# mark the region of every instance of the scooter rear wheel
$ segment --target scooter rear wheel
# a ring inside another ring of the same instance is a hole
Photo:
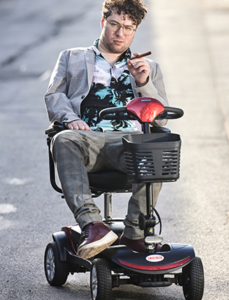
[[[196,257],[195,257],[191,263],[184,267],[182,272],[183,282],[183,292],[186,300],[201,300],[203,296],[204,288],[204,272],[202,263],[200,258]]]
[[[68,265],[65,263],[60,261],[60,256],[58,247],[56,242],[51,242],[53,243],[48,244],[46,248],[44,259],[44,265],[46,278],[48,282],[51,286],[59,286],[63,285],[66,281],[69,273],[68,269]]]
[[[112,281],[111,270],[109,262],[105,259],[101,258],[97,258],[93,260],[92,268],[91,269],[90,280],[91,294],[92,300],[110,300],[111,296],[112,288]]]

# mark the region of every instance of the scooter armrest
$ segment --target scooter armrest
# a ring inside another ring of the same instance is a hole
[[[59,132],[67,129],[64,124],[61,123],[57,121],[55,121],[45,130],[45,134],[49,135],[48,136],[48,137],[52,137]]]

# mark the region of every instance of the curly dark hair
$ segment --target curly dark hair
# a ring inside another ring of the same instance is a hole
[[[103,4],[102,13],[102,15],[104,19],[108,18],[111,14],[113,12],[115,12],[119,14],[119,15],[123,12],[131,18],[136,26],[138,26],[144,18],[147,12],[147,6],[142,3],[142,0],[105,0]]]

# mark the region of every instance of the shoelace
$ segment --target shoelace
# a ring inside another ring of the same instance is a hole
[[[86,226],[82,232],[81,235],[79,242],[79,244],[83,243],[83,241],[87,238],[89,238],[90,234],[90,226],[94,225],[93,224],[93,223],[91,224]]]
[[[89,238],[90,232],[90,225],[86,226],[86,227],[84,231],[84,234],[85,238]],[[91,223],[91,225],[92,225],[92,224]]]

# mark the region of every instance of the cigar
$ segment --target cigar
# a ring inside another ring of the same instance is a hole
[[[130,60],[132,60],[136,58],[141,58],[146,56],[151,55],[151,51],[144,53],[143,54],[131,57]]]

